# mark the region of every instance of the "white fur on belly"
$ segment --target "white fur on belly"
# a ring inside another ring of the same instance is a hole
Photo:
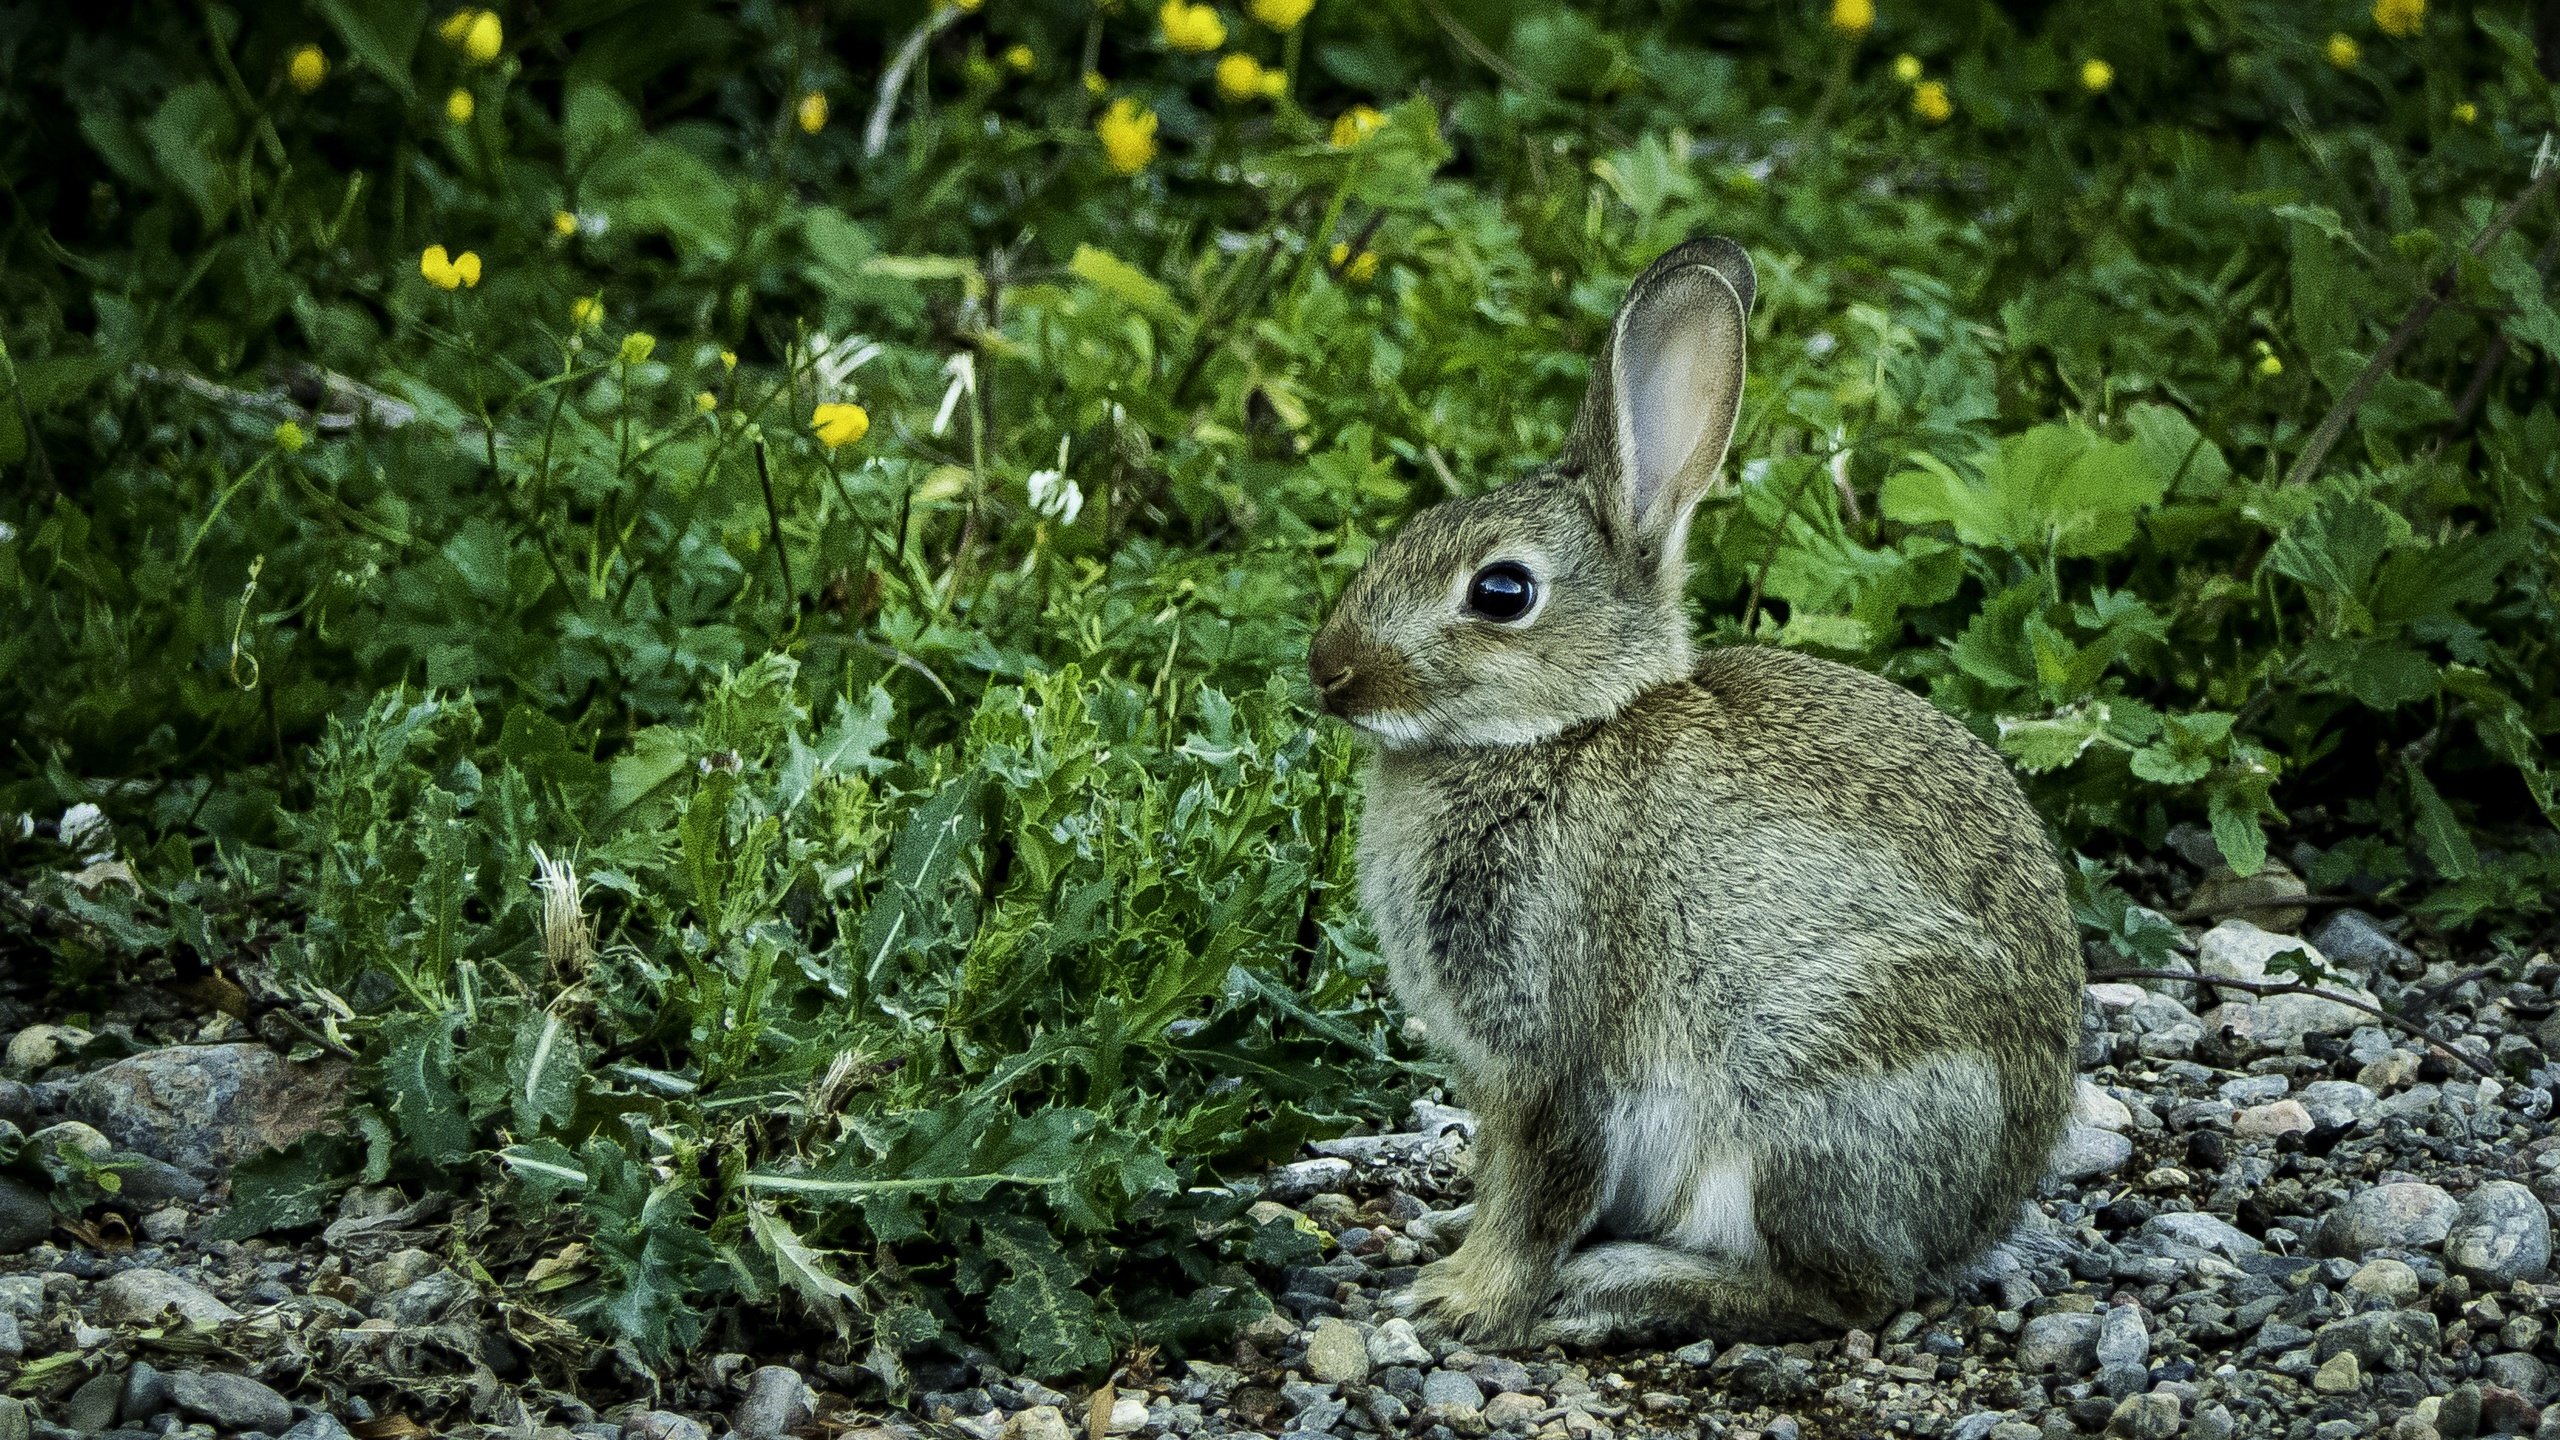
[[[1748,1153],[1711,1142],[1701,1102],[1690,1092],[1663,1086],[1621,1093],[1613,1102],[1607,1125],[1607,1158],[1598,1219],[1612,1233],[1634,1239],[1660,1240],[1684,1248],[1747,1259],[1760,1254],[1764,1243],[1754,1215],[1752,1160]]]

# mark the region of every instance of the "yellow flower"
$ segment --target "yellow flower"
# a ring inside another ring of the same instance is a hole
[[[706,389],[698,392],[694,398],[694,403],[698,412],[708,414],[717,409],[718,398],[714,392]]]
[[[500,19],[493,11],[481,10],[474,15],[461,41],[464,52],[472,60],[479,63],[489,63],[497,58],[503,46],[503,28]]]
[[[448,96],[444,106],[445,113],[449,121],[457,125],[467,125],[476,114],[476,99],[468,89],[456,88]]]
[[[2371,14],[2377,26],[2385,35],[2403,39],[2416,37],[2423,28],[2426,0],[2375,0]]]
[[[1215,82],[1220,95],[1227,100],[1240,102],[1259,98],[1264,92],[1265,69],[1254,57],[1240,53],[1229,53],[1220,59],[1215,69]]]
[[[2084,89],[2091,94],[2102,94],[2112,87],[2114,76],[2113,66],[2104,59],[2091,58],[2084,61],[2080,71],[2080,81]]]
[[[620,363],[627,365],[639,365],[647,362],[653,353],[656,342],[653,336],[645,332],[634,331],[625,336],[618,349],[617,358]]]
[[[952,7],[963,13],[973,13],[981,8],[984,0],[949,0]]]
[[[439,34],[447,43],[459,46],[463,44],[478,14],[477,10],[466,8],[451,13],[439,28]]]
[[[1036,65],[1036,56],[1031,46],[1017,42],[1003,52],[1002,59],[1006,67],[1019,74],[1029,74]]]
[[[2342,71],[2354,70],[2360,62],[2360,47],[2354,39],[2342,33],[2335,33],[2326,41],[2324,53],[2329,64]]]
[[[1312,10],[1313,0],[1249,0],[1248,9],[1255,20],[1272,29],[1284,32],[1295,28]]]
[[[280,423],[273,430],[272,437],[278,448],[289,454],[299,453],[308,444],[308,436],[296,422],[288,420]]]
[[[564,238],[573,236],[579,228],[576,216],[569,211],[561,210],[554,213],[551,224],[555,234]]]
[[[570,318],[574,328],[584,329],[600,324],[604,316],[604,309],[599,296],[581,296],[573,300],[570,309]]]
[[[287,74],[292,87],[300,93],[308,94],[316,90],[327,78],[329,63],[325,54],[317,45],[305,44],[292,51],[288,61]]]
[[[724,349],[720,353],[720,361],[725,371],[734,371],[738,363],[738,358],[734,350]]]
[[[2466,100],[2458,102],[2451,109],[2451,117],[2456,123],[2467,126],[2475,124],[2478,118],[2478,109],[2475,103]]]
[[[2278,356],[2270,353],[2260,357],[2255,368],[2260,377],[2272,379],[2281,375],[2284,368],[2283,363]]]
[[[1943,124],[1953,117],[1954,109],[1947,87],[1942,81],[1928,80],[1914,87],[1911,105],[1914,114],[1931,125]]]
[[[1157,154],[1156,132],[1159,117],[1133,99],[1124,96],[1114,100],[1095,124],[1107,161],[1114,170],[1124,175],[1135,175],[1146,167]]]
[[[829,104],[824,94],[813,90],[804,95],[797,104],[795,113],[796,123],[804,133],[815,135],[824,128],[829,118]]]
[[[1285,95],[1288,87],[1288,77],[1285,69],[1266,68],[1261,77],[1261,87],[1264,97],[1276,100]]]
[[[1828,23],[1835,32],[1852,39],[1864,36],[1873,26],[1875,15],[1873,0],[1833,0]]]
[[[1924,72],[1922,62],[1914,55],[1906,53],[1896,57],[1892,69],[1896,79],[1907,85],[1915,84],[1921,79]]]
[[[1346,242],[1335,242],[1329,253],[1330,262],[1337,271],[1354,284],[1365,284],[1374,277],[1379,267],[1379,260],[1374,252],[1365,249],[1353,256]]]
[[[1107,82],[1099,72],[1087,71],[1083,77],[1083,84],[1088,93],[1098,97],[1107,91]]]
[[[431,245],[421,253],[420,272],[430,283],[448,291],[476,285],[482,273],[481,259],[474,252],[466,251],[457,257],[450,256],[444,245]]]
[[[1339,149],[1356,146],[1384,125],[1385,118],[1381,112],[1368,105],[1356,105],[1336,118],[1331,128],[1330,139],[1332,146]]]
[[[811,427],[819,441],[831,450],[860,441],[870,428],[870,418],[864,407],[854,403],[831,403],[818,405],[812,415]]]
[[[1166,43],[1178,50],[1201,53],[1218,49],[1226,41],[1226,28],[1216,10],[1206,3],[1189,3],[1185,0],[1166,0],[1159,12],[1159,21]]]

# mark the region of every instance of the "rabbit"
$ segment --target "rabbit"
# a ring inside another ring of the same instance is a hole
[[[1605,1345],[1700,1335],[1786,1338],[1875,1324],[1955,1282],[2019,1215],[2042,1176],[2071,1104],[2082,970],[2058,854],[2005,764],[1964,727],[1907,690],[1857,669],[1773,647],[1739,646],[1693,655],[1683,605],[1687,526],[1721,467],[1739,413],[1754,267],[1733,241],[1698,237],[1665,254],[1636,280],[1614,321],[1560,459],[1514,484],[1423,510],[1377,547],[1314,636],[1309,673],[1323,708],[1371,742],[1357,855],[1358,892],[1380,936],[1394,993],[1448,1057],[1462,1099],[1478,1112],[1475,1214],[1462,1242],[1392,1300],[1425,1329],[1472,1348]]]

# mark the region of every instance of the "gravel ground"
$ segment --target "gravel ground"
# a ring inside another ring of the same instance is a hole
[[[2560,1150],[2551,1125],[2560,963],[2534,956],[2514,983],[2410,951],[2373,918],[2346,909],[2310,927],[2330,966],[2387,1005],[2424,1004],[2428,1025],[2497,1080],[2350,1007],[2305,996],[2239,996],[2199,1014],[2189,985],[2093,984],[2084,1009],[2080,1110],[2033,1220],[1961,1292],[1900,1315],[1879,1331],[1787,1346],[1700,1343],[1665,1353],[1476,1355],[1431,1344],[1385,1310],[1384,1297],[1446,1246],[1447,1215],[1466,1198],[1467,1115],[1422,1099],[1403,1133],[1334,1140],[1265,1178],[1263,1214],[1291,1213],[1330,1236],[1325,1263],[1286,1272],[1279,1306],[1218,1359],[1145,1363],[1099,1391],[1064,1394],[1004,1373],[984,1356],[916,1367],[910,1405],[884,1410],[873,1378],[788,1334],[759,1337],[760,1354],[707,1352],[670,1377],[607,1363],[577,1396],[542,1389],[528,1360],[584,1348],[474,1263],[485,1212],[446,1195],[357,1190],[322,1232],[295,1242],[212,1240],[225,1164],[308,1123],[310,1078],[232,1021],[173,1036],[177,1002],[138,990],[100,1033],[191,1044],[123,1059],[45,1024],[14,1024],[0,1087],[0,1122],[152,1151],[169,1161],[75,1226],[56,1227],[33,1192],[0,1180],[0,1440],[135,1439],[421,1440],[430,1433],[591,1440],[963,1435],[979,1440],[1297,1432],[1380,1437],[1949,1437],[2006,1440],[2100,1434],[2155,1440],[2560,1437],[2549,1201],[2560,1199]],[[2191,936],[2204,972],[2250,980],[2301,940],[2231,919]],[[2289,929],[2303,911],[2259,907],[2255,919]]]

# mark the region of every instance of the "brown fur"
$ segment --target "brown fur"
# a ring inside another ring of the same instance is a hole
[[[1459,1251],[1427,1269],[1403,1301],[1418,1318],[1473,1345],[1873,1324],[1947,1278],[2000,1235],[2040,1175],[2069,1103],[2079,966],[2059,868],[2040,825],[1999,758],[1916,696],[1863,672],[1788,652],[1734,648],[1691,661],[1680,597],[1687,518],[1719,467],[1738,403],[1749,264],[1729,242],[1701,241],[1666,255],[1631,290],[1564,459],[1542,477],[1420,514],[1355,579],[1316,641],[1310,668],[1329,708],[1383,741],[1367,790],[1360,878],[1401,998],[1447,1049],[1481,1122],[1477,1220]],[[1543,596],[1524,620],[1497,624],[1463,609],[1467,579],[1497,558],[1527,565]]]

